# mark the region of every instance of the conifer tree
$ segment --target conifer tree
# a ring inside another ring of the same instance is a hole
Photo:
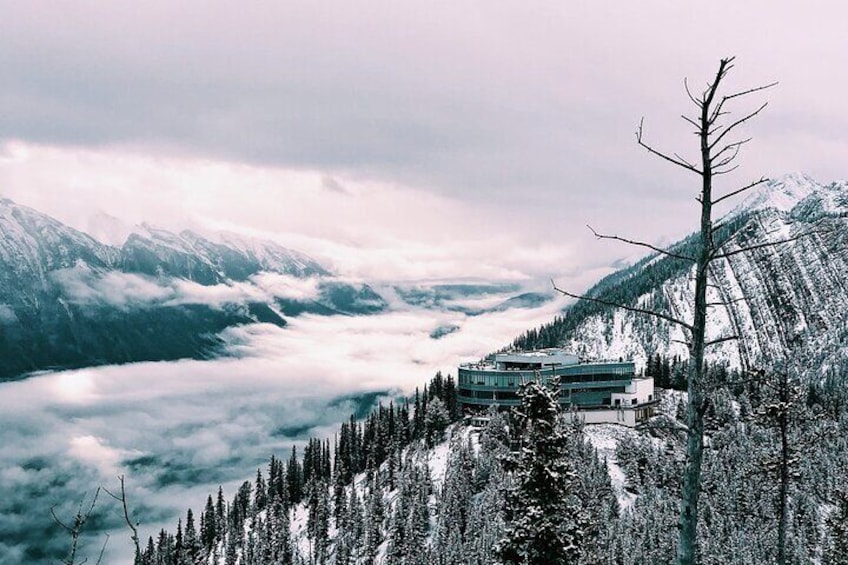
[[[254,488],[254,513],[260,512],[265,509],[266,505],[267,505],[268,491],[261,469],[257,469],[257,473]]]
[[[435,557],[441,565],[462,565],[465,561],[463,548],[474,484],[474,463],[473,448],[468,441],[454,441],[452,447],[438,506],[438,518],[435,535],[435,547],[439,549]]]
[[[184,539],[183,543],[185,547],[185,551],[188,563],[193,563],[200,550],[200,541],[197,534],[192,510],[188,509],[186,516],[186,520],[184,532]]]
[[[303,494],[303,471],[300,463],[297,457],[297,447],[293,446],[290,458],[286,470],[286,482],[288,493],[288,499],[291,504],[296,504],[301,501]]]
[[[201,540],[207,552],[211,550],[215,543],[217,535],[217,523],[212,498],[209,494],[204,511],[201,515]]]
[[[827,537],[823,560],[823,565],[848,565],[848,490],[839,490],[837,494],[836,506],[826,522],[827,528]]]
[[[506,494],[505,517],[506,527],[503,539],[499,542],[496,552],[502,563],[521,565],[554,565],[576,563],[580,558],[586,520],[576,489],[579,479],[570,459],[568,429],[560,423],[559,386],[557,381],[550,387],[534,381],[523,384],[519,394],[522,401],[517,417],[522,429],[520,453],[507,461],[507,466],[515,482]]]
[[[440,441],[443,434],[450,422],[450,418],[447,410],[443,402],[438,398],[434,398],[427,406],[424,419],[425,435],[426,444],[431,447]]]
[[[384,505],[381,490],[373,476],[367,486],[367,495],[364,522],[363,560],[366,564],[372,563],[377,555],[378,549],[383,540],[382,528],[384,519]]]

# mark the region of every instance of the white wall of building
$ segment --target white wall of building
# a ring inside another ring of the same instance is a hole
[[[633,379],[625,389],[625,393],[613,393],[611,396],[611,402],[613,407],[617,406],[626,407],[648,403],[655,400],[654,379],[651,377]]]

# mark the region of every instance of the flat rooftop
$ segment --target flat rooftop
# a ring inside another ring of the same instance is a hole
[[[582,360],[575,354],[561,348],[548,348],[538,350],[497,353],[491,359],[487,359],[477,362],[461,364],[460,367],[465,369],[496,370],[513,365],[540,365],[544,367],[557,366],[601,366],[615,364],[620,365],[625,364],[632,365],[631,361],[615,360]]]

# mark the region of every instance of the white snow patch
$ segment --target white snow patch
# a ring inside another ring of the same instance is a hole
[[[625,475],[616,458],[616,448],[620,440],[626,435],[632,435],[639,434],[635,430],[613,424],[601,424],[585,427],[584,432],[586,437],[597,450],[599,457],[605,458],[612,484],[620,509],[624,511],[632,505],[638,496],[631,492],[626,489],[627,483]]]

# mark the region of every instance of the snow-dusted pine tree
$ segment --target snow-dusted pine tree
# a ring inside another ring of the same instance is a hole
[[[511,456],[505,463],[512,475],[513,484],[506,494],[505,516],[506,532],[496,548],[497,557],[505,564],[536,565],[552,565],[578,562],[586,526],[586,517],[577,493],[578,477],[569,456],[569,428],[561,424],[558,397],[560,383],[556,382],[549,386],[533,381],[523,384],[520,394],[523,403],[517,415],[522,431],[520,452]]]
[[[838,497],[836,507],[827,520],[827,537],[823,561],[824,565],[848,565],[848,491],[842,490],[837,493]]]

